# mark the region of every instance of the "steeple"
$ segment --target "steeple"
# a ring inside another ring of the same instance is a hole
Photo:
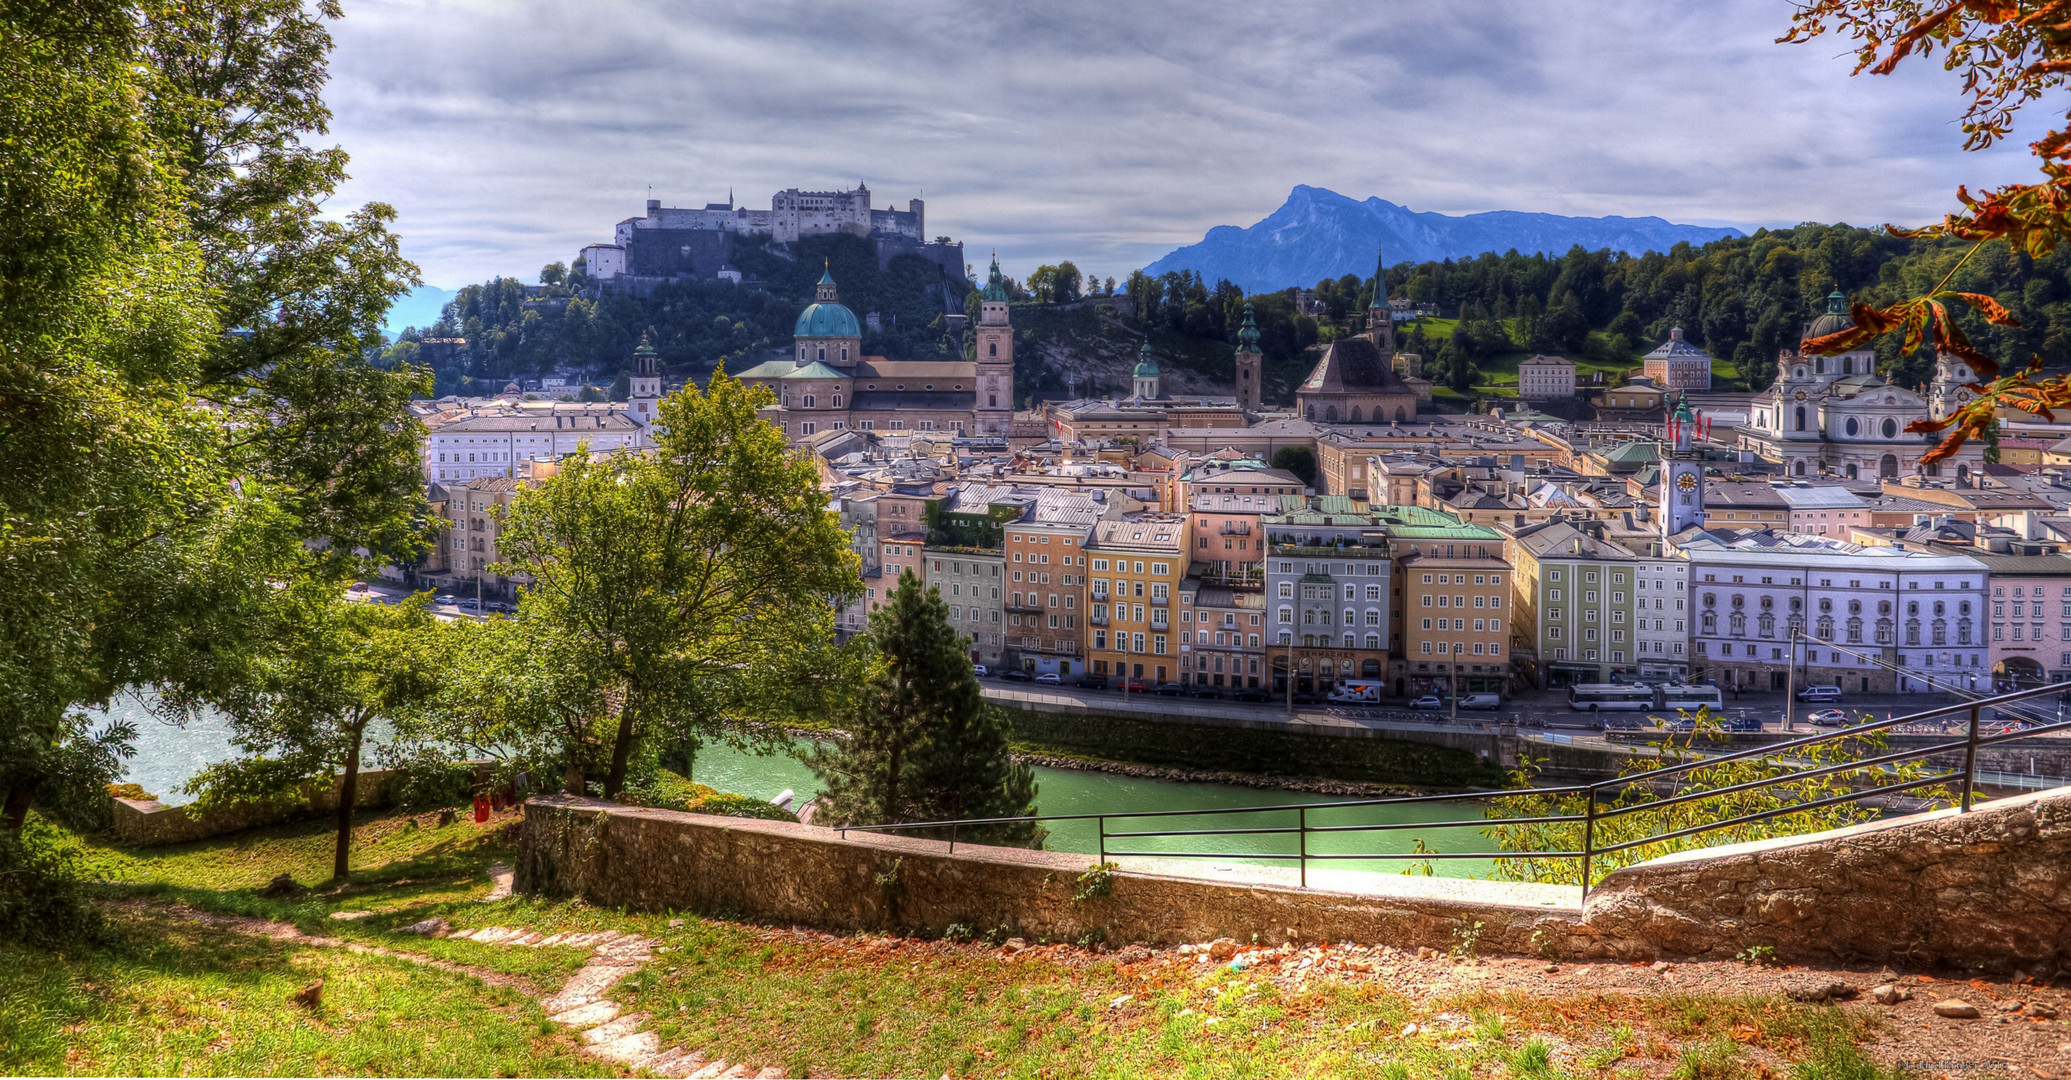
[[[630,378],[627,407],[630,418],[644,427],[654,421],[657,410],[657,404],[662,392],[662,381],[657,352],[652,346],[647,335],[644,331],[641,341],[633,353],[633,372]]]
[[[1700,425],[1688,401],[1687,393],[1682,393],[1666,425],[1669,438],[1661,463],[1662,534],[1665,540],[1704,523],[1704,466],[1701,453],[1694,442]]]
[[[995,252],[992,256],[988,280],[981,297],[985,301],[1006,303],[1010,300]]]
[[[1367,313],[1367,337],[1377,345],[1385,358],[1392,357],[1396,350],[1391,309],[1388,300],[1385,282],[1385,257],[1377,245],[1377,265],[1372,296]]]
[[[1244,310],[1244,321],[1239,331],[1235,359],[1236,398],[1240,409],[1248,413],[1255,413],[1261,410],[1261,381],[1262,357],[1258,343],[1260,335],[1255,322],[1253,304],[1247,299]]]
[[[1140,349],[1140,359],[1133,372],[1134,396],[1139,399],[1153,400],[1159,397],[1160,370],[1153,356],[1146,335]]]
[[[658,357],[656,351],[651,345],[647,333],[643,332],[641,341],[634,351],[634,365],[633,374],[637,377],[659,377]]]
[[[838,302],[838,298],[836,284],[831,275],[831,266],[823,259],[823,275],[818,283],[816,293],[816,301],[823,303]]]

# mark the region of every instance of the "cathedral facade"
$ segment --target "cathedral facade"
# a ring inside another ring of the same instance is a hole
[[[1775,383],[1750,402],[1748,426],[1740,432],[1740,445],[1769,460],[1783,463],[1789,475],[1888,479],[1918,472],[1932,477],[1950,469],[1960,477],[1976,470],[1982,459],[1982,447],[1968,443],[1951,462],[1923,467],[1918,459],[1936,443],[1932,435],[1907,432],[1907,426],[1932,414],[1930,399],[1877,376],[1874,353],[1866,348],[1835,356],[1808,356],[1792,348],[1779,353]],[[1943,357],[1931,398],[1952,408],[1970,395],[1957,380],[1969,372],[1959,361]],[[1807,324],[1802,337],[1811,339],[1851,327],[1844,296],[1837,290],[1828,297],[1827,311]]]
[[[1005,288],[995,258],[974,332],[978,354],[974,360],[893,360],[863,354],[860,322],[840,300],[830,271],[819,282],[814,303],[803,309],[796,322],[788,357],[754,366],[736,376],[743,382],[769,388],[778,400],[763,412],[794,443],[825,432],[850,430],[1003,437],[1011,430],[1013,411],[1013,341]]]

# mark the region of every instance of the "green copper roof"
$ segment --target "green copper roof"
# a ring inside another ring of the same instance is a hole
[[[777,377],[784,379],[839,379],[848,377],[823,362],[815,361],[803,367],[795,367]]]
[[[1384,309],[1388,307],[1387,295],[1385,285],[1385,263],[1384,254],[1377,245],[1377,265],[1372,299],[1368,310]]]
[[[810,305],[802,312],[794,326],[794,338],[860,338],[860,325],[854,314],[845,306],[837,302],[825,302]]]
[[[1255,322],[1252,302],[1247,300],[1244,309],[1244,321],[1238,333],[1239,345],[1238,352],[1259,352],[1258,342],[1260,335]]]
[[[649,342],[647,335],[643,331],[643,336],[639,344],[634,351],[634,356],[655,356],[656,352]]]
[[[1686,392],[1679,395],[1678,404],[1672,418],[1682,423],[1694,420],[1694,415],[1691,409]]]
[[[987,283],[982,294],[982,300],[1002,303],[1010,301],[995,253],[992,259]]]
[[[1151,353],[1147,338],[1143,342],[1140,352],[1140,359],[1134,370],[1134,378],[1154,378],[1159,376],[1159,369]]]
[[[823,262],[823,275],[817,284],[822,285],[835,285],[834,279],[831,276],[831,267]]]
[[[1828,296],[1828,312],[1838,314],[1845,312],[1846,306],[1846,297],[1837,286]]]

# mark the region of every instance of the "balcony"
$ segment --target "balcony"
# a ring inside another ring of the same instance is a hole
[[[1088,615],[1088,621],[1089,625],[1103,627],[1109,625],[1109,617],[1104,614]]]
[[[1167,597],[1154,597],[1150,598],[1149,603],[1155,607],[1168,607],[1170,604],[1170,599],[1168,595]]]

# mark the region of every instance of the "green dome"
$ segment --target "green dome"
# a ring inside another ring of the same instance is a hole
[[[1143,343],[1140,352],[1140,360],[1133,373],[1135,378],[1154,378],[1159,376],[1159,369],[1151,354],[1147,339]]]
[[[1247,299],[1244,309],[1244,320],[1238,334],[1240,352],[1259,352],[1260,333],[1256,326],[1252,302]]]
[[[1809,325],[1804,336],[1808,338],[1815,338],[1853,328],[1854,322],[1847,312],[1846,297],[1837,287],[1827,298],[1827,312],[1813,320]]]
[[[829,301],[815,303],[805,308],[797,319],[794,328],[794,338],[861,338],[860,326],[855,314],[838,302]]]

